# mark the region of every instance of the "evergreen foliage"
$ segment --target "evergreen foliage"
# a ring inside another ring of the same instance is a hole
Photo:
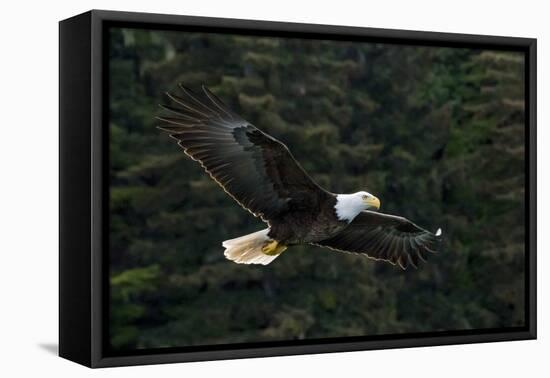
[[[524,58],[518,53],[457,48],[406,46],[383,44],[125,29],[112,29],[110,41],[110,286],[111,290],[110,341],[114,349],[129,349],[471,329],[520,326],[524,324],[524,227],[525,221],[524,126]],[[193,89],[205,84],[245,119],[286,143],[309,174],[328,190],[342,193],[366,190],[381,198],[383,212],[402,215],[433,231],[441,226],[444,233],[444,250],[418,269],[406,270],[355,255],[339,253],[311,246],[292,247],[268,267],[239,265],[224,259],[222,241],[262,229],[266,225],[243,210],[170,140],[155,127],[163,92],[174,89],[178,81]]]

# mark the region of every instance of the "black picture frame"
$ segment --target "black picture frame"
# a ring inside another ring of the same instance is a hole
[[[59,125],[60,129],[59,150],[59,207],[59,356],[90,367],[101,367],[254,357],[334,352],[532,339],[536,337],[536,39],[336,26],[153,14],[93,10],[59,22]],[[472,47],[525,52],[526,114],[526,236],[526,326],[515,328],[440,332],[387,336],[350,337],[333,339],[258,343],[197,347],[170,348],[158,350],[141,350],[124,355],[110,353],[105,340],[105,322],[108,306],[105,300],[108,290],[104,253],[107,249],[108,199],[108,135],[105,131],[107,123],[108,93],[106,63],[106,29],[111,26],[126,26],[171,30],[203,30],[246,34],[365,41],[382,41],[387,43],[435,46]]]

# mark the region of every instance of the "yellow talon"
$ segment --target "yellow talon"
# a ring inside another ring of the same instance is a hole
[[[271,256],[277,255],[283,252],[287,247],[284,245],[280,244],[275,240],[272,241],[267,243],[263,245],[261,249],[264,254]]]

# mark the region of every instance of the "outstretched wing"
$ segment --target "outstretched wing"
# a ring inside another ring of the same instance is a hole
[[[333,237],[314,244],[340,251],[364,254],[371,259],[388,261],[393,264],[397,264],[404,269],[410,264],[416,268],[420,259],[425,261],[427,253],[437,253],[441,240],[441,232],[440,228],[435,234],[421,228],[405,218],[371,211],[363,211],[341,232]]]
[[[161,105],[171,116],[156,117],[166,124],[158,127],[169,133],[192,159],[197,160],[206,171],[225,191],[243,207],[267,222],[288,209],[291,203],[315,196],[322,197],[330,195],[312,180],[294,158],[286,146],[276,139],[260,130],[233,112],[218,98],[203,85],[200,95],[180,85],[181,95],[166,93],[174,104],[165,106]]]

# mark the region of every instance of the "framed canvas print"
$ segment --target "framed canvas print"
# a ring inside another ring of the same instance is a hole
[[[536,40],[532,39],[101,11],[95,10],[60,22],[60,356],[91,367],[99,367],[527,339],[536,338],[535,170]]]

